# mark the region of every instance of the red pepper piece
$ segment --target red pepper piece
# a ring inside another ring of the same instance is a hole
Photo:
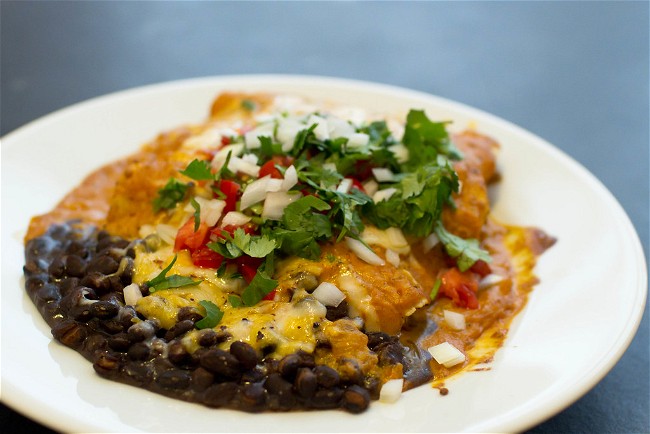
[[[474,309],[479,308],[478,300],[476,294],[478,290],[478,282],[476,276],[470,272],[461,272],[456,268],[451,268],[442,274],[441,279],[440,294],[452,299],[457,306],[465,308]]]

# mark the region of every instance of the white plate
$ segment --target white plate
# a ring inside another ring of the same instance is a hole
[[[628,346],[638,326],[645,303],[647,279],[642,249],[631,223],[613,196],[584,168],[545,141],[505,121],[460,104],[418,92],[383,85],[328,78],[293,76],[233,76],[180,81],[126,91],[79,104],[42,118],[4,137],[2,148],[2,398],[11,407],[44,424],[62,431],[195,431],[282,431],[401,431],[521,431],[552,416],[586,393],[613,367]],[[51,340],[50,331],[24,292],[22,275],[23,251],[21,240],[31,215],[47,211],[90,170],[132,152],[159,132],[187,122],[199,122],[206,118],[211,100],[221,90],[287,92],[391,112],[404,112],[410,108],[425,108],[433,118],[453,120],[457,128],[474,122],[478,130],[494,137],[503,145],[499,160],[504,179],[495,193],[494,214],[504,222],[541,227],[560,241],[541,258],[536,273],[542,278],[524,311],[518,316],[506,342],[487,371],[465,373],[447,382],[450,394],[444,397],[426,385],[408,392],[394,405],[374,403],[368,412],[356,416],[339,411],[280,414],[249,414],[186,403],[99,378],[86,360],[73,351]],[[612,303],[612,290],[616,290],[616,303]]]

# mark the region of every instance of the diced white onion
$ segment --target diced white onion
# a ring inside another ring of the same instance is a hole
[[[334,284],[327,282],[321,282],[317,288],[313,291],[312,295],[325,306],[329,306],[336,307],[346,298],[345,294],[336,286]]]
[[[325,170],[328,170],[333,172],[337,172],[337,168],[335,163],[330,162],[322,164],[322,168]]]
[[[374,202],[378,203],[384,200],[388,200],[393,194],[397,192],[396,188],[392,188],[388,188],[381,190],[377,190],[372,197]]]
[[[455,330],[465,330],[466,326],[465,316],[460,313],[448,310],[443,310],[444,319],[448,326]]]
[[[287,191],[297,184],[298,181],[297,172],[294,166],[292,165],[286,169],[282,183],[281,190],[283,191]]]
[[[153,234],[155,231],[154,227],[151,225],[146,224],[141,226],[139,230],[139,234],[140,238],[145,238],[149,235]]]
[[[459,350],[454,346],[447,342],[442,343],[429,348],[428,347],[428,351],[437,362],[448,368],[452,367],[456,365],[465,361],[465,355]]]
[[[330,116],[328,119],[329,133],[331,138],[348,137],[355,133],[355,128],[348,122],[338,117]]]
[[[430,235],[426,237],[423,241],[423,249],[425,253],[429,252],[432,249],[440,242],[438,238],[435,233],[431,233]]]
[[[155,228],[156,233],[157,233],[161,240],[170,245],[174,244],[176,236],[178,229],[170,225],[164,224],[158,224]]]
[[[272,178],[268,175],[254,181],[246,187],[242,194],[240,205],[240,210],[243,210],[263,200],[269,191],[269,182]]]
[[[337,188],[337,192],[343,193],[347,193],[349,192],[351,187],[352,187],[353,181],[351,178],[344,178],[340,183]]]
[[[290,193],[279,191],[277,192],[268,192],[264,201],[264,205],[262,213],[262,217],[265,219],[274,220],[281,220],[285,207],[302,196],[299,192]]]
[[[505,280],[504,277],[493,273],[486,276],[479,281],[479,289],[482,290],[497,284]]]
[[[394,181],[395,177],[394,173],[389,169],[385,168],[371,168],[372,172],[375,178],[378,182],[387,182]]]
[[[270,123],[261,125],[254,129],[248,132],[244,136],[245,141],[247,149],[255,149],[261,147],[261,142],[259,138],[261,136],[273,138],[274,125]]]
[[[238,157],[233,157],[229,160],[228,167],[229,170],[235,173],[239,172],[255,177],[259,176],[260,167],[256,164]]]
[[[400,248],[407,247],[408,243],[405,237],[400,229],[395,227],[390,227],[385,231],[388,236],[389,241],[391,246],[393,246],[396,248]]]
[[[126,306],[127,305],[135,306],[139,299],[144,298],[139,287],[137,283],[132,283],[127,286],[123,288],[123,293]]]
[[[296,135],[302,130],[307,128],[305,125],[292,118],[283,118],[279,121],[276,134],[278,140],[282,145],[282,151],[287,152],[292,149],[295,139]]]
[[[359,258],[368,263],[372,265],[384,265],[385,261],[370,249],[364,245],[361,241],[346,237],[345,240],[347,245]]]
[[[324,118],[316,115],[311,115],[308,120],[307,127],[309,127],[314,124],[318,124],[313,131],[313,132],[317,139],[322,140],[326,140],[330,138],[329,133],[328,121]]]
[[[371,179],[369,179],[364,183],[362,184],[366,194],[372,197],[378,190],[379,185],[378,184],[375,180]]]
[[[247,223],[252,219],[248,216],[240,212],[234,211],[230,211],[223,217],[221,225],[224,226],[232,225],[233,226],[241,226]]]
[[[220,218],[223,211],[226,205],[225,201],[216,199],[208,199],[197,197],[194,199],[199,203],[200,207],[200,220],[205,223],[210,227],[215,225]]]
[[[400,258],[399,254],[395,251],[391,249],[387,249],[386,252],[385,257],[386,255],[386,260],[394,266],[399,268],[400,262]]]
[[[400,397],[402,393],[404,380],[401,378],[399,379],[392,379],[383,384],[380,392],[379,401],[385,403],[393,403],[397,401]]]
[[[207,129],[200,134],[191,136],[183,141],[182,147],[188,149],[199,149],[216,148],[220,146],[222,137],[218,130],[214,129]]]
[[[220,170],[228,157],[228,154],[231,154],[231,158],[240,156],[244,148],[243,144],[231,144],[223,147],[216,153],[212,160],[211,165],[213,170],[216,171]]]
[[[409,153],[408,148],[406,148],[404,144],[400,143],[389,147],[388,150],[392,152],[394,155],[398,163],[402,164],[408,161],[409,159]]]
[[[250,153],[242,155],[241,159],[249,163],[257,165],[259,160],[257,156],[255,154]]]
[[[348,136],[347,148],[355,149],[362,148],[368,145],[369,139],[368,134],[362,133],[355,133]]]

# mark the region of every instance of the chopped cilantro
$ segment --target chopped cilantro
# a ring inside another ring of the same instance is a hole
[[[228,301],[231,305],[231,306],[235,308],[244,306],[243,305],[243,303],[241,297],[234,295],[229,295],[228,297]]]
[[[455,160],[461,159],[462,155],[458,149],[452,143],[446,130],[446,122],[433,122],[428,118],[423,110],[410,110],[407,117],[404,133],[402,141],[408,150],[410,156],[417,156],[417,158],[411,158],[405,165],[407,169],[414,169],[421,165],[436,161],[439,154]]]
[[[162,209],[169,209],[174,208],[176,204],[184,200],[186,193],[190,185],[181,182],[174,178],[170,178],[164,187],[158,191],[158,195],[153,201],[154,212],[158,212]]]
[[[265,257],[271,253],[276,247],[276,242],[272,239],[264,235],[261,236],[246,234],[242,228],[237,228],[231,238],[228,234],[224,234],[224,240],[220,240],[216,242],[211,242],[207,244],[208,248],[212,249],[226,258],[233,259],[245,254],[252,257],[261,258]]]
[[[192,198],[190,202],[195,211],[193,215],[194,217],[194,232],[198,231],[198,230],[200,226],[200,214],[201,208],[200,210],[200,205],[196,200],[195,198]]]
[[[471,267],[477,260],[483,260],[487,262],[492,261],[489,253],[482,249],[479,244],[478,240],[474,239],[464,239],[452,234],[445,229],[441,222],[437,222],[435,229],[435,233],[444,246],[446,251],[451,257],[456,258],[458,267],[460,271],[465,271]]]
[[[244,306],[252,306],[256,304],[277,287],[278,282],[270,278],[265,272],[258,270],[251,282],[244,290],[241,297]]]
[[[224,312],[220,310],[220,308],[212,302],[208,300],[202,300],[198,303],[206,310],[206,314],[203,319],[199,320],[195,324],[198,329],[212,328],[216,326],[221,320],[224,314]]]
[[[430,301],[434,301],[439,291],[442,281],[439,277],[435,282],[429,295],[429,298],[432,300]]]
[[[167,273],[170,271],[177,259],[177,255],[175,255],[169,265],[165,268],[154,278],[146,282],[150,292],[172,288],[196,285],[202,281],[195,281],[186,276],[176,275],[167,276]]]
[[[241,103],[242,108],[247,111],[251,111],[251,112],[255,110],[257,106],[256,102],[248,99],[243,99]]]
[[[204,181],[214,180],[215,176],[211,170],[210,164],[208,161],[195,159],[183,170],[180,173],[192,179],[199,181]]]

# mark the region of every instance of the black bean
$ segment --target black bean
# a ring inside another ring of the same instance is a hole
[[[240,390],[240,403],[250,409],[256,409],[260,406],[263,405],[266,400],[266,392],[262,384],[263,383],[250,383],[242,386]]]
[[[46,262],[38,259],[34,260],[27,260],[23,267],[23,271],[26,276],[30,276],[35,274],[39,274],[47,270],[48,267]]]
[[[201,366],[216,374],[218,374],[230,378],[235,378],[239,376],[240,372],[240,365],[238,360],[231,354],[221,349],[209,349],[200,356],[200,362]]]
[[[126,364],[124,368],[124,373],[133,381],[137,383],[142,386],[149,384],[154,376],[154,371],[152,367],[148,364],[144,364],[138,361],[132,362]]]
[[[87,336],[87,332],[85,327],[73,320],[63,320],[55,325],[51,330],[53,337],[65,345],[72,348],[76,348],[81,345]]]
[[[132,325],[127,331],[129,339],[133,342],[139,342],[149,338],[153,337],[156,331],[155,327],[151,321],[142,321]]]
[[[35,275],[27,278],[25,284],[26,289],[29,293],[33,293],[37,291],[47,282],[48,278],[46,275]]]
[[[198,339],[198,344],[204,347],[209,347],[215,345],[217,342],[217,332],[211,329],[205,329],[200,332]]]
[[[55,257],[49,265],[47,270],[49,274],[56,278],[59,278],[63,276],[65,271],[65,266],[62,257],[58,256],[59,257]]]
[[[280,374],[286,379],[293,381],[298,369],[301,365],[300,360],[300,356],[295,353],[286,356],[280,360],[278,367]]]
[[[177,365],[182,365],[190,360],[189,353],[185,349],[183,345],[180,341],[176,340],[171,342],[168,346],[168,357],[171,362]]]
[[[326,317],[329,321],[334,321],[348,316],[348,304],[346,300],[343,300],[339,305],[335,307],[331,306],[327,306],[327,310]]]
[[[344,391],[342,399],[342,406],[347,410],[353,413],[359,413],[367,409],[370,401],[370,397],[368,391],[357,385],[350,386]]]
[[[215,375],[200,366],[193,370],[191,375],[192,379],[192,387],[198,391],[202,391],[206,389],[213,384]]]
[[[382,332],[366,332],[368,339],[367,347],[373,350],[378,346],[383,343],[387,343],[393,340],[389,334]]]
[[[83,343],[83,346],[86,351],[91,354],[95,353],[96,351],[103,350],[107,347],[107,339],[100,334],[95,333],[87,337]]]
[[[79,278],[75,277],[65,277],[59,282],[60,290],[61,295],[65,297],[68,293],[74,289],[79,286],[80,280]]]
[[[340,381],[340,377],[337,371],[329,366],[323,365],[319,365],[314,368],[314,373],[315,373],[318,384],[319,385],[325,388],[330,388],[334,387],[338,385]]]
[[[194,329],[194,323],[190,320],[185,320],[178,322],[167,331],[164,336],[165,340],[170,341],[177,337],[182,335],[191,330]]]
[[[293,393],[293,387],[291,383],[283,379],[280,374],[275,372],[270,374],[264,382],[264,386],[268,393],[268,404],[270,408],[275,409],[287,410],[291,408],[295,405],[296,399]]]
[[[86,266],[84,261],[79,256],[73,255],[67,255],[63,261],[64,262],[65,272],[67,275],[75,277],[80,277],[84,276]]]
[[[301,350],[296,353],[297,354],[299,358],[299,362],[301,367],[307,367],[311,368],[315,367],[315,360],[314,355]]]
[[[355,384],[363,384],[363,373],[356,360],[349,358],[343,358],[338,361],[338,371],[341,378],[344,381]]]
[[[108,301],[97,301],[91,305],[91,313],[96,317],[100,319],[109,319],[115,317],[119,311],[119,307],[115,304]]]
[[[136,342],[130,347],[127,353],[128,357],[132,360],[140,361],[149,359],[151,355],[151,350],[149,346],[143,342]]]
[[[249,370],[253,368],[257,365],[258,359],[257,354],[254,348],[250,345],[246,343],[240,341],[236,341],[231,344],[230,349],[230,353],[237,358],[241,365],[243,369]]]
[[[370,394],[371,399],[375,400],[379,399],[379,396],[382,383],[380,379],[376,377],[366,377],[364,380],[364,388],[369,391],[369,396]]]
[[[245,371],[242,375],[241,379],[241,383],[255,383],[260,382],[264,380],[266,376],[266,371],[260,368],[256,367]]]
[[[102,320],[100,323],[101,328],[106,332],[112,335],[123,332],[125,328],[121,321],[114,319],[110,319],[106,320]]]
[[[113,350],[122,352],[127,351],[131,344],[131,342],[126,334],[127,333],[120,333],[113,336],[110,336],[107,340],[108,346]]]
[[[80,304],[71,307],[68,311],[68,316],[80,322],[86,322],[90,320],[93,316],[91,312],[91,305],[87,304]]]
[[[102,255],[97,257],[96,257],[89,262],[86,268],[87,272],[98,272],[106,275],[115,273],[118,270],[119,264],[117,261],[110,256],[106,255]]]
[[[76,240],[72,240],[65,249],[65,253],[68,254],[74,254],[77,256],[82,257],[82,258],[87,256],[88,252],[87,252],[85,244],[80,241]]]
[[[378,346],[375,351],[376,351],[379,357],[378,362],[379,366],[392,365],[402,363],[404,358],[404,349],[399,342],[388,342],[390,343],[385,343]]]
[[[177,317],[178,322],[188,320],[194,323],[202,319],[203,317],[196,308],[189,306],[185,306],[178,310]]]
[[[59,300],[61,297],[59,289],[56,285],[49,283],[44,285],[37,291],[36,296],[41,300],[47,302]]]
[[[314,408],[323,409],[337,408],[339,405],[344,392],[341,388],[336,387],[329,389],[321,389],[316,392],[310,401],[310,402]]]
[[[203,400],[204,404],[211,407],[221,407],[229,404],[238,392],[238,385],[233,382],[227,382],[215,384],[207,388],[204,393]]]
[[[111,283],[108,277],[98,272],[90,272],[82,277],[80,284],[102,291],[108,291],[111,287]]]
[[[165,388],[172,389],[185,389],[189,387],[191,380],[190,374],[186,371],[175,369],[161,373],[156,380],[158,384]]]
[[[93,364],[93,367],[98,374],[105,376],[107,376],[114,372],[118,370],[120,366],[120,361],[118,357],[109,353],[103,353],[98,356]]]
[[[310,368],[303,367],[298,369],[294,383],[294,389],[301,397],[305,398],[309,398],[313,396],[316,391],[317,387],[317,380],[316,376]]]

